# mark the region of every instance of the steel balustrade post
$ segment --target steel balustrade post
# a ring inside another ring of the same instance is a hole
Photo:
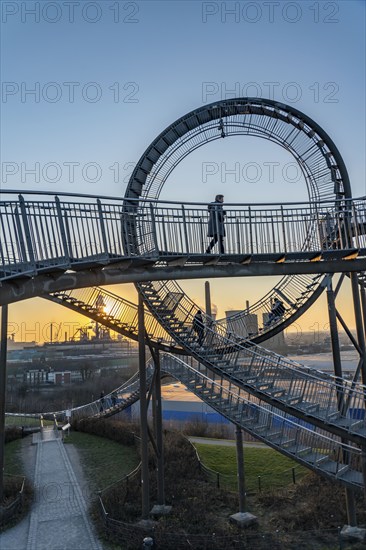
[[[357,248],[360,248],[360,243],[359,226],[357,216],[357,212],[354,203],[352,203],[351,209],[353,221],[353,225],[354,229],[353,231],[356,242]]]
[[[23,235],[23,230],[20,221],[20,217],[17,205],[14,210],[15,224],[16,229],[17,233],[17,238],[22,256],[22,260],[27,263],[27,256],[24,238]]]
[[[166,252],[168,249],[167,238],[165,225],[164,220],[164,218],[162,218],[162,235],[164,248],[164,252]]]
[[[60,230],[60,234],[63,247],[64,251],[64,255],[68,263],[70,264],[70,254],[69,243],[67,238],[65,226],[62,213],[61,207],[60,200],[58,196],[55,196],[55,200],[57,216],[58,221]]]
[[[248,208],[248,212],[249,230],[249,236],[250,242],[249,240],[250,248],[250,254],[253,254],[253,240],[252,221],[252,213],[250,205]]]
[[[152,203],[150,203],[150,211],[152,228],[153,238],[154,243],[157,254],[159,254],[159,249],[157,237],[156,222],[155,216],[154,207]],[[167,251],[167,245],[165,245],[165,251]]]
[[[97,202],[97,206],[99,218],[99,222],[100,228],[103,247],[105,254],[108,255],[108,248],[107,239],[104,220],[103,215],[102,205],[100,200],[98,197]]]
[[[3,305],[1,309],[1,329],[0,340],[1,338],[0,347],[0,504],[4,499],[4,463],[5,441],[5,413],[6,391],[6,379],[7,381],[6,372],[7,348],[7,334],[8,312],[8,305]]]
[[[240,254],[241,247],[240,246],[240,221],[237,217],[235,226],[236,228],[236,253],[239,254]]]
[[[205,235],[203,227],[203,220],[200,216],[199,221],[199,226],[200,244],[201,248],[200,252],[203,253],[204,253],[206,248],[205,243]]]
[[[142,519],[148,519],[149,515],[149,491],[148,438],[147,411],[147,393],[146,370],[145,330],[144,323],[144,306],[141,294],[139,292],[138,297],[138,333],[139,355],[139,367],[140,389],[140,419],[141,441],[141,463],[142,505]]]
[[[183,230],[185,243],[186,253],[188,254],[191,252],[196,252],[192,249],[193,250],[190,250],[189,243],[187,226],[185,210],[184,205],[181,205],[182,212],[183,226]]]
[[[28,254],[30,262],[35,269],[35,260],[34,253],[31,236],[28,220],[26,208],[24,198],[22,195],[19,195],[19,201],[22,220],[24,230],[25,240],[27,247]]]
[[[282,232],[284,248],[284,253],[288,252],[287,251],[287,245],[286,232],[284,216],[284,210],[282,204],[281,206],[281,220]]]

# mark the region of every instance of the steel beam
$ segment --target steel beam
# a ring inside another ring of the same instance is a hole
[[[111,266],[107,269],[101,266],[83,271],[65,273],[58,276],[56,267],[54,273],[41,275],[34,277],[18,277],[11,280],[2,282],[0,301],[0,306],[7,303],[12,303],[54,292],[76,288],[161,280],[189,280],[194,279],[271,276],[278,276],[300,274],[323,274],[341,272],[353,272],[366,271],[366,257],[350,261],[339,260],[335,261],[279,263],[281,264],[262,262],[242,265],[234,264],[228,264],[209,266],[202,265],[179,267],[133,267],[133,262],[127,270],[118,269]]]

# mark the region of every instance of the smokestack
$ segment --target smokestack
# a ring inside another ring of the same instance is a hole
[[[210,288],[210,284],[207,280],[205,283],[205,307],[207,316],[211,317],[212,316],[211,303]]]

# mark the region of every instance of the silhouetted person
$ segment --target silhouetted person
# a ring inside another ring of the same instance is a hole
[[[224,219],[226,213],[223,209],[224,196],[220,194],[215,196],[215,201],[209,204],[208,208],[209,212],[208,233],[206,234],[210,237],[213,237],[209,245],[206,250],[206,254],[211,253],[212,249],[218,241],[219,245],[219,250],[220,254],[224,254],[224,238],[226,234],[225,232]]]
[[[198,338],[198,342],[200,346],[202,346],[204,338],[204,324],[201,310],[198,310],[194,317],[192,327],[193,329],[196,333]]]
[[[275,322],[281,319],[284,314],[286,310],[282,301],[277,298],[276,297],[273,303],[272,308],[269,314],[268,320],[264,325],[264,326],[268,326],[274,322]]]
[[[105,400],[104,395],[104,391],[102,391],[100,395],[100,412],[103,412],[104,408],[104,404]]]

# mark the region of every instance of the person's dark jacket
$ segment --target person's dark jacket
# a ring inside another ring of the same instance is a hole
[[[218,202],[213,202],[208,205],[209,216],[208,231],[207,235],[210,237],[214,237],[215,235],[224,236],[226,235],[225,231],[224,220],[226,213],[223,209],[222,203]]]

